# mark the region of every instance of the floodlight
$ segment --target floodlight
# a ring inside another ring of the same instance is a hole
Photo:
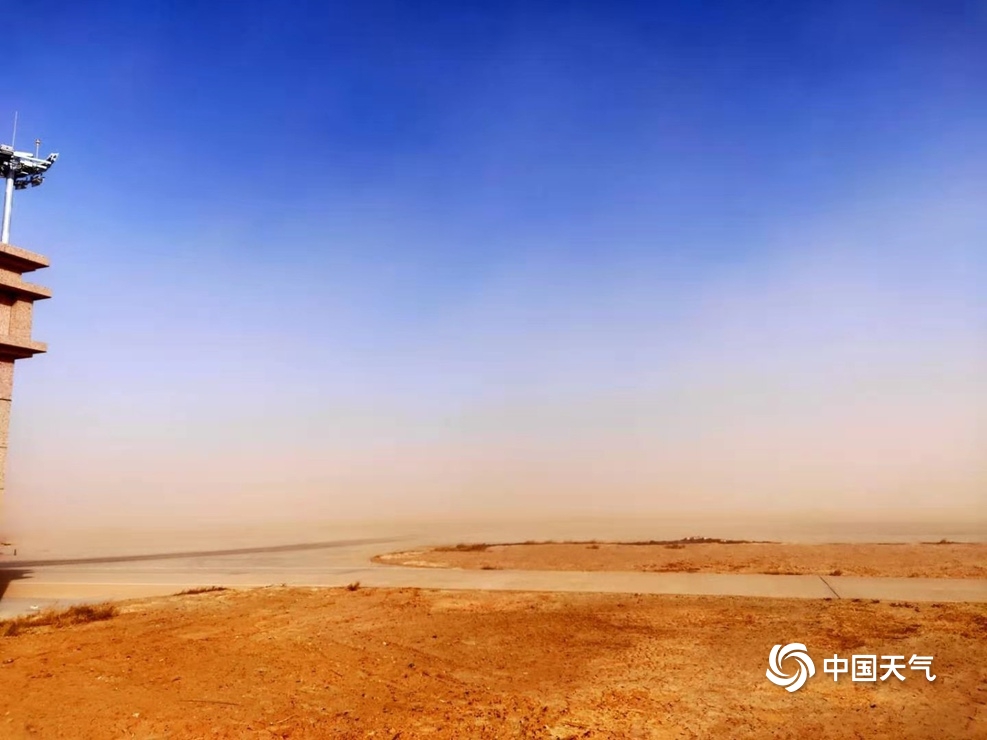
[[[14,190],[20,190],[41,185],[44,181],[44,175],[58,157],[58,153],[51,153],[44,159],[39,158],[37,151],[33,153],[16,151],[13,145],[0,145],[0,175],[6,182],[2,222],[0,229],[0,243],[8,243],[13,194]],[[36,147],[40,146],[40,140],[36,140]]]

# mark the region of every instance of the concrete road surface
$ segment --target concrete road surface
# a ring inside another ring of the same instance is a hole
[[[199,533],[118,536],[89,539],[77,537],[18,548],[18,555],[0,555],[0,618],[54,605],[165,595],[198,586],[254,587],[283,584],[297,586],[342,586],[358,580],[363,586],[465,589],[751,596],[793,598],[850,598],[913,601],[987,601],[987,580],[917,579],[689,573],[494,571],[399,567],[370,563],[375,554],[430,545],[470,541],[507,542],[531,538],[532,530],[500,528],[427,527],[423,530],[396,527],[312,527],[308,530],[296,526],[282,532]],[[562,539],[586,536],[580,528],[566,530],[555,522],[540,539]],[[649,529],[652,537],[693,535],[692,530]],[[606,535],[608,539],[631,539],[641,534],[632,527]],[[318,534],[350,534],[355,536],[317,539]],[[724,536],[714,529],[711,536]]]

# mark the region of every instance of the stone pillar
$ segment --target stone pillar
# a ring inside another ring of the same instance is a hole
[[[34,301],[51,297],[51,291],[47,288],[24,281],[21,275],[50,265],[46,257],[0,242],[0,503],[3,497],[13,383],[14,365],[16,360],[29,358],[48,349],[44,343],[33,341],[31,334]]]

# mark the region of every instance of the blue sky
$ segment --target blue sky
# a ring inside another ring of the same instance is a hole
[[[18,195],[11,241],[52,257],[53,266],[36,278],[56,291],[36,312],[35,336],[50,343],[50,354],[18,365],[7,505],[16,522],[68,511],[66,516],[195,517],[247,499],[259,517],[270,502],[294,501],[296,511],[333,509],[359,498],[367,510],[552,507],[658,509],[689,499],[702,505],[806,507],[827,496],[838,506],[872,500],[874,507],[975,505],[987,495],[984,463],[987,199],[987,6],[978,2],[387,3],[247,2],[232,4],[177,2],[16,3],[9,26],[38,32],[13,34],[0,118],[20,112],[19,147],[38,137],[62,155],[44,188]]]

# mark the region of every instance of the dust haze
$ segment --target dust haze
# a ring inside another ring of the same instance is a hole
[[[253,284],[223,286],[236,309],[215,318],[192,313],[180,332],[161,325],[108,356],[91,345],[52,341],[49,354],[18,366],[4,517],[7,530],[103,524],[164,527],[198,521],[249,522],[387,517],[577,515],[661,515],[669,511],[838,512],[844,517],[927,516],[984,517],[987,494],[987,313],[983,289],[985,227],[975,193],[924,193],[886,207],[873,204],[778,228],[763,238],[771,247],[755,258],[703,265],[703,269],[645,256],[574,265],[557,255],[502,266],[439,310],[408,318],[402,331],[378,331],[371,318],[393,286],[371,268],[321,276],[332,305],[303,296],[260,305]],[[38,310],[39,337],[52,312],[73,312],[68,298],[57,296]],[[304,330],[290,328],[308,315]]]

